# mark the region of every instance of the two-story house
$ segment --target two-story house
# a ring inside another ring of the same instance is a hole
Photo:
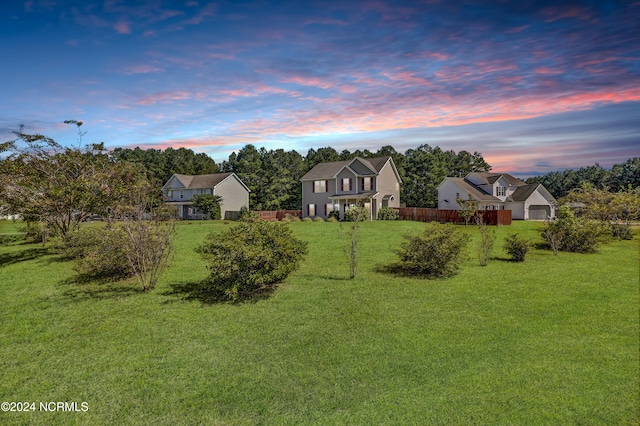
[[[318,217],[327,218],[331,212],[337,211],[343,219],[345,211],[354,206],[361,205],[368,209],[370,219],[376,219],[380,207],[399,207],[401,180],[392,158],[387,156],[367,159],[357,157],[353,160],[322,163],[318,164],[301,178],[302,186],[302,211],[303,217]]]
[[[459,210],[463,208],[457,203],[456,199],[473,200],[478,203],[478,209],[512,210],[512,219],[537,220],[543,220],[556,217],[556,199],[540,184],[528,184],[508,174],[494,173],[469,173],[465,178],[446,177],[438,187],[438,209],[446,209]]]
[[[220,196],[222,200],[220,204],[221,210],[221,217],[225,219],[227,211],[240,211],[242,207],[249,208],[249,188],[233,173],[220,173],[216,174],[192,175],[173,174],[162,189],[166,203],[177,208],[179,217],[183,219],[198,219],[203,217],[193,206],[192,196],[196,195],[207,194]]]

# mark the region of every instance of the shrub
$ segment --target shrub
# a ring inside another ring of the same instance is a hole
[[[104,279],[115,280],[133,276],[133,271],[125,253],[126,237],[121,228],[85,226],[76,231],[69,234],[68,240],[64,243],[63,250],[64,255],[75,260],[74,269],[83,280],[96,279]]]
[[[310,217],[305,217],[305,218],[301,220],[304,222],[311,222],[314,220]]]
[[[507,237],[505,242],[504,247],[507,252],[511,257],[513,261],[522,262],[525,260],[525,257],[531,246],[531,242],[527,239],[520,236],[516,233]]]
[[[324,222],[324,219],[321,217],[316,217],[312,220],[315,222]]]
[[[546,222],[541,232],[542,237],[547,244],[556,252],[558,250],[572,252],[587,253],[595,251],[599,242],[599,239],[605,230],[605,226],[602,222],[592,219],[582,217],[577,219],[573,212],[567,206],[561,206],[556,220]]]
[[[289,222],[299,222],[301,221],[300,217],[296,215],[286,214],[285,217]]]
[[[328,219],[334,219],[333,221],[339,221],[340,219],[340,215],[339,211],[333,210],[335,211],[331,211],[328,215]],[[329,221],[331,220],[327,220]]]
[[[260,217],[258,213],[252,212],[245,206],[242,206],[238,217],[238,221],[250,222],[260,220]]]
[[[629,240],[633,239],[633,232],[630,225],[627,223],[613,223],[610,225],[612,237],[621,240]]]
[[[378,212],[378,220],[399,220],[400,216],[398,211],[396,209],[389,207],[381,207]]]
[[[282,281],[296,269],[307,252],[307,243],[295,238],[287,226],[276,222],[256,221],[254,222],[242,222],[220,234],[210,234],[205,241],[197,250],[208,263],[209,275],[202,283],[204,291],[214,300],[239,301],[273,288],[274,284]]]
[[[363,207],[353,207],[349,209],[344,213],[344,221],[349,222],[357,222],[369,219],[368,218],[368,210]]]
[[[421,235],[405,235],[403,244],[398,252],[400,259],[399,263],[392,265],[390,269],[404,274],[419,275],[432,278],[453,275],[459,267],[463,250],[470,237],[451,224],[443,224],[431,223]]]

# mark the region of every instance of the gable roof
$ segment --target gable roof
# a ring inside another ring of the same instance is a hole
[[[470,177],[470,176],[475,177],[483,184],[492,184],[496,182],[500,177],[504,177],[507,182],[512,186],[519,186],[526,185],[526,183],[508,174],[502,173],[476,172],[472,172],[467,175],[466,179]]]
[[[357,157],[351,160],[321,163],[320,163],[315,166],[300,179],[303,180],[307,180],[330,179],[335,177],[343,168],[348,167],[355,161],[357,160],[364,164],[365,166],[379,174],[382,169],[391,157],[385,156],[386,157],[365,158]]]
[[[465,178],[459,178],[448,177],[444,180],[448,180],[454,183],[461,189],[467,193],[471,195],[472,199],[478,201],[501,201],[500,199],[492,195],[487,193],[474,185],[465,180]]]
[[[541,184],[526,184],[521,186],[520,186],[511,194],[511,198],[515,201],[524,201],[528,199],[537,189]]]
[[[195,189],[214,188],[227,179],[232,176],[234,177],[250,192],[249,188],[233,173],[219,173],[217,174],[191,175],[175,174],[168,180],[166,186],[171,180],[173,178],[177,179],[186,189]]]

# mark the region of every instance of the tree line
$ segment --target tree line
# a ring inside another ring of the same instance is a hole
[[[282,149],[269,150],[248,145],[230,155],[227,161],[217,164],[209,157],[204,154],[195,154],[190,150],[183,148],[175,150],[169,147],[166,151],[151,149],[147,150],[118,148],[113,151],[114,158],[143,164],[152,176],[165,183],[173,173],[186,174],[201,174],[223,172],[235,172],[250,190],[250,205],[253,210],[281,210],[300,209],[302,199],[300,179],[318,163],[350,160],[356,157],[367,158],[386,156],[392,157],[403,183],[401,187],[401,202],[414,207],[437,207],[437,187],[446,176],[462,177],[471,172],[483,172],[491,170],[491,166],[485,161],[480,153],[474,152],[446,150],[424,144],[402,154],[389,145],[382,147],[376,151],[363,150],[344,150],[340,152],[331,147],[311,148],[304,157],[295,150],[286,151]]]
[[[609,171],[597,163],[592,166],[583,167],[576,170],[570,169],[562,171],[551,172],[540,176],[528,178],[526,183],[540,183],[557,199],[567,196],[574,189],[580,188],[584,183],[588,183],[597,188],[607,188],[613,192],[617,192],[630,186],[635,189],[640,186],[640,157],[629,158],[625,163],[614,165]]]

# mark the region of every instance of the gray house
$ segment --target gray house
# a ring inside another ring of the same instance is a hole
[[[556,217],[556,199],[540,184],[528,184],[508,174],[500,173],[484,173],[474,172],[462,178],[447,177],[438,187],[438,208],[458,210],[463,208],[455,201],[460,198],[465,200],[469,199],[477,201],[479,209],[512,210],[512,219],[537,220],[543,220]]]
[[[391,156],[364,159],[359,157],[352,160],[323,163],[318,164],[301,178],[302,186],[302,217],[318,217],[327,218],[331,212],[337,211],[342,219],[345,211],[354,206],[361,205],[368,209],[370,219],[376,219],[380,207],[399,207],[400,197],[400,186],[401,180]]]
[[[249,188],[239,179],[235,173],[218,173],[220,174],[192,175],[173,174],[162,188],[166,204],[177,207],[179,217],[183,219],[202,219],[202,214],[193,207],[192,196],[204,194],[217,195],[222,198],[221,207],[221,214],[224,219],[227,211],[240,211],[242,207],[249,208]]]

